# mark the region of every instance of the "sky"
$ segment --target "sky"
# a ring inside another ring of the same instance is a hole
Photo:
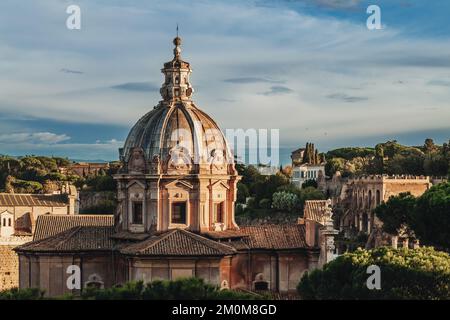
[[[132,125],[161,100],[159,88],[164,80],[160,71],[164,62],[172,60],[173,40],[177,23],[183,40],[182,58],[190,62],[193,69],[191,80],[195,90],[193,98],[197,105],[215,119],[222,129],[278,129],[280,138],[281,159],[286,165],[290,150],[303,146],[307,141],[314,142],[320,151],[347,146],[372,146],[379,142],[395,139],[408,145],[421,145],[428,136],[440,144],[450,139],[450,25],[448,21],[450,0],[400,0],[215,0],[204,1],[62,0],[1,0],[0,5],[0,154],[21,155],[29,154],[61,156],[86,160],[115,160]],[[81,8],[81,30],[70,30],[66,27],[67,7],[74,4]],[[373,4],[380,6],[382,30],[369,30],[366,25],[368,6]]]

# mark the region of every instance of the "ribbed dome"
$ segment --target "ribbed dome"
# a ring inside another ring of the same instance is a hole
[[[215,164],[222,168],[226,167],[219,164],[234,163],[223,134],[215,122],[205,113],[197,108],[191,100],[193,89],[189,81],[191,71],[189,63],[180,59],[180,50],[181,39],[176,39],[173,60],[164,64],[162,71],[166,78],[160,90],[163,98],[156,107],[141,118],[132,128],[127,138],[124,146],[120,151],[121,161],[128,163],[132,154],[142,153],[147,163],[154,161],[161,163],[165,172],[169,166],[178,169],[184,164],[189,170],[198,164]]]
[[[226,158],[223,160],[229,160],[230,153],[227,146],[226,139],[217,125],[207,114],[200,110],[191,102],[177,102],[170,106],[159,105],[142,117],[132,128],[126,140],[122,153],[122,159],[127,163],[133,148],[142,148],[146,159],[150,162],[156,155],[163,161],[169,157],[170,150],[178,146],[187,149],[187,155],[192,159],[192,163],[207,163],[218,152]],[[198,162],[194,160],[199,158]]]

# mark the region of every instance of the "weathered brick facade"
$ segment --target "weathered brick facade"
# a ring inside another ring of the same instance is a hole
[[[14,252],[13,248],[21,244],[31,241],[31,237],[11,237],[7,239],[0,237],[0,291],[20,286],[19,285],[19,264],[18,255]]]

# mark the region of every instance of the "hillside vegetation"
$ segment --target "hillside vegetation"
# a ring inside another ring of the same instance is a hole
[[[401,145],[395,140],[377,144],[374,148],[362,148],[356,147],[335,149],[326,153],[327,164],[326,165],[326,174],[331,177],[336,171],[340,171],[343,176],[351,176],[363,174],[407,174],[414,175],[445,176],[449,175],[450,165],[450,141],[442,145],[436,145],[432,139],[426,139],[423,146],[409,146]]]

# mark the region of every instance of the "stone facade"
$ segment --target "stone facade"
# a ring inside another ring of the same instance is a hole
[[[417,176],[399,176],[373,175],[371,176],[364,176],[357,178],[348,180],[345,187],[346,194],[342,195],[341,202],[345,204],[345,214],[340,218],[339,225],[341,230],[347,230],[351,228],[360,231],[370,234],[374,227],[381,227],[381,221],[373,214],[373,209],[380,204],[388,200],[390,196],[395,196],[401,193],[408,192],[417,197],[421,195],[432,186],[429,177]]]
[[[19,283],[19,263],[18,256],[13,249],[17,246],[25,243],[32,240],[31,236],[12,236],[8,237],[0,237],[0,291],[18,287]]]

